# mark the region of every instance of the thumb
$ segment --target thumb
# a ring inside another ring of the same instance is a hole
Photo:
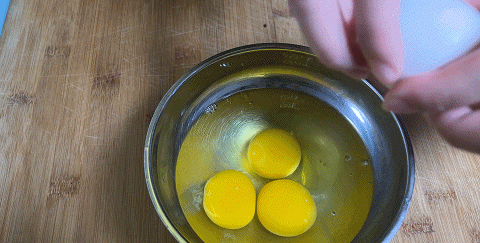
[[[465,106],[471,106],[480,103],[480,49],[475,51],[441,68],[426,74],[403,79],[396,83],[392,89],[386,94],[383,106],[386,109],[398,113],[412,113],[419,112],[440,113],[457,108]]]

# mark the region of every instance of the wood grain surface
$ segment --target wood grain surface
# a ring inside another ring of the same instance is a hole
[[[181,75],[201,61],[224,50],[248,44],[267,42],[284,42],[306,45],[295,20],[289,15],[287,0],[240,1],[220,0],[199,1],[193,0],[160,1],[147,0],[12,0],[0,42],[0,242],[175,242],[158,217],[150,201],[144,180],[143,165],[143,149],[147,128],[153,113],[162,96]],[[407,116],[406,122],[412,138],[416,157],[416,186],[409,213],[393,242],[480,242],[480,157],[454,149],[443,141],[421,116]]]

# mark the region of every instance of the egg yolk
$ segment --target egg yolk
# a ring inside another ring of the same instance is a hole
[[[299,183],[287,179],[283,179],[270,182],[263,187],[258,195],[257,208],[258,217],[262,225],[270,232],[279,236],[290,237],[299,235],[307,231],[315,222],[317,214],[316,206],[311,195],[307,189]]]
[[[301,151],[299,143],[292,134],[280,129],[270,129],[261,132],[252,139],[248,147],[247,156],[249,161],[256,173],[265,178],[272,179],[278,179],[283,178],[293,173],[299,165],[301,158]]]
[[[217,174],[207,181],[204,189],[203,206],[208,217],[216,224],[221,227],[229,229],[238,229],[247,225],[253,218],[255,213],[256,199],[256,192],[253,184],[249,178],[244,174],[238,171],[232,170],[227,170]]]

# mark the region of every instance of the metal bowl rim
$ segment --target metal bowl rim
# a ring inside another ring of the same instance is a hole
[[[151,149],[154,142],[154,133],[159,120],[165,106],[181,85],[183,85],[189,78],[202,70],[206,67],[226,57],[245,52],[273,49],[297,51],[304,52],[310,54],[312,53],[309,48],[304,46],[286,43],[261,43],[259,44],[245,45],[221,52],[201,62],[192,68],[179,78],[165,94],[159,103],[153,115],[147,131],[144,152],[144,170],[147,187],[151,200],[161,220],[168,230],[178,242],[188,242],[170,221],[158,199],[158,195],[153,180],[152,170],[153,170]],[[381,238],[381,243],[387,243],[391,241],[401,226],[407,214],[411,199],[413,195],[415,176],[415,164],[413,148],[409,135],[404,122],[401,116],[392,113],[397,123],[397,126],[400,130],[406,150],[407,162],[407,178],[405,194],[401,204],[401,209],[397,214],[393,220],[390,228]],[[368,86],[383,100],[383,94],[370,81],[363,79],[362,81]]]

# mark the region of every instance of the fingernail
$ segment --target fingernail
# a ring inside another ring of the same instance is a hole
[[[416,112],[416,109],[410,105],[406,102],[401,99],[397,98],[393,99],[389,99],[384,101],[382,105],[382,108],[387,111],[391,111],[395,113],[402,113],[407,114]]]
[[[395,81],[399,78],[399,76],[395,70],[388,65],[382,62],[376,61],[374,61],[371,66],[374,76],[379,79],[379,81],[385,84],[390,87],[392,86]]]

